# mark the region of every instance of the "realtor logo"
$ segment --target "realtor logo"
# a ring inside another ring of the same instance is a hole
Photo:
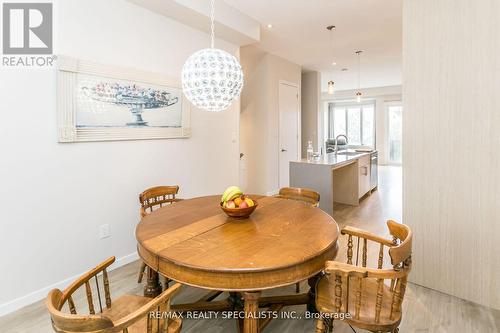
[[[3,54],[8,55],[47,54],[52,54],[53,50],[53,7],[52,3],[3,3]]]

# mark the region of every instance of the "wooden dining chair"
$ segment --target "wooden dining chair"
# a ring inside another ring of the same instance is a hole
[[[180,318],[176,318],[170,311],[170,300],[178,292],[181,285],[177,284],[164,291],[161,295],[153,299],[134,295],[124,295],[112,301],[110,290],[110,284],[107,269],[116,259],[111,257],[80,277],[63,291],[54,288],[48,295],[46,303],[51,319],[53,328],[56,332],[67,333],[85,332],[100,333],[175,333],[180,332],[182,322]],[[83,307],[89,312],[85,314],[80,309],[77,310],[75,292],[84,287],[88,306]],[[150,313],[161,314],[161,316],[151,316]],[[97,294],[97,303],[94,302],[94,294]]]
[[[279,194],[275,196],[281,198],[294,200],[301,201],[308,203],[315,207],[319,206],[320,197],[319,193],[311,189],[305,188],[286,187],[280,189]]]
[[[355,327],[373,332],[398,332],[402,316],[402,303],[404,298],[408,275],[411,269],[412,233],[408,226],[392,221],[386,222],[393,240],[389,240],[359,229],[351,227],[346,227],[340,232],[348,237],[347,250],[347,263],[332,261],[326,262],[325,275],[318,281],[316,291],[316,307],[320,313],[325,314],[321,318],[335,318],[350,313],[350,318],[345,317],[344,321]],[[375,245],[378,250],[378,258],[373,258],[377,264],[377,268],[367,268],[368,244]],[[316,327],[316,333],[331,332],[333,320],[318,319]],[[387,248],[390,258],[391,268],[384,267],[384,254]],[[356,258],[353,264],[353,247],[356,242]],[[359,249],[362,245],[361,261],[359,257]]]
[[[176,198],[179,190],[179,186],[174,185],[172,186],[160,186],[149,188],[142,192],[139,196],[139,201],[141,205],[140,212],[141,218],[149,214],[155,210],[155,209],[160,208],[164,205],[171,204],[183,200]],[[145,274],[146,268],[146,263],[142,262],[139,273],[138,279],[138,283],[141,283]],[[168,278],[166,282],[167,288],[170,281]]]
[[[156,209],[166,205],[176,202],[183,200],[176,198],[179,190],[179,186],[176,185],[172,186],[159,186],[150,188],[145,190],[139,195],[139,199],[141,206],[141,218],[152,212]]]
[[[279,194],[275,197],[300,201],[307,203],[314,207],[318,207],[320,199],[320,194],[313,190],[306,188],[284,187],[279,190]],[[296,293],[300,293],[300,282],[296,282]]]

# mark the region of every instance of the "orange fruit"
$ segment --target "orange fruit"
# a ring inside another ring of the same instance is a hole
[[[242,196],[238,197],[234,199],[234,204],[235,202],[236,206],[240,206],[240,205],[243,201],[244,200],[240,197]]]

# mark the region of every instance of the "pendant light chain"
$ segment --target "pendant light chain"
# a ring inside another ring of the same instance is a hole
[[[334,93],[334,84],[335,86],[334,80],[335,74],[333,70],[331,70],[330,73],[330,79],[327,84],[327,91],[329,95],[333,95]],[[329,32],[329,38],[330,42],[331,54],[332,56],[334,53],[333,30],[337,28],[333,25],[330,25],[325,28],[330,31]],[[336,65],[335,61],[332,57],[332,66]]]
[[[210,4],[211,6],[210,18],[211,22],[211,46],[212,50],[214,48],[215,30],[215,0],[211,0]]]
[[[363,51],[359,50],[355,52],[356,53],[358,57],[358,88],[356,94],[356,99],[358,103],[360,103],[362,98],[361,87],[361,60],[360,56]]]
[[[333,29],[335,28],[328,29],[330,30],[330,43],[332,51],[332,56],[334,52],[333,53],[334,48],[333,37]],[[334,77],[333,70],[332,72],[332,76]],[[333,77],[332,80],[333,82]],[[333,59],[332,61],[334,61]]]
[[[360,72],[361,65],[361,61],[360,57],[361,51],[359,51],[357,52],[358,56],[358,90],[360,89],[360,85],[361,71]]]
[[[181,75],[182,79],[182,90],[187,99],[196,107],[202,110],[217,112],[226,110],[236,98],[240,96],[244,83],[244,77],[241,66],[238,60],[235,56],[221,49],[215,48],[215,0],[204,0],[210,3],[210,47],[199,50],[188,57],[183,66]]]

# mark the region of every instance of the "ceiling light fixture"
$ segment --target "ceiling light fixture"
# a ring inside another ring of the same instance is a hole
[[[329,82],[328,80],[328,93],[329,95],[333,95],[334,93],[334,81],[330,80]]]
[[[329,36],[330,34],[330,42],[332,49],[332,54],[333,52],[333,36],[332,38],[333,30],[335,30],[337,26],[331,25],[327,27],[327,31],[328,29],[330,31]],[[329,95],[333,95],[334,93],[334,88],[335,84],[333,80],[329,80],[328,83],[328,93]],[[332,61],[332,65],[335,66],[337,62],[333,61]]]
[[[272,24],[268,24],[267,27],[267,28],[272,29],[273,27],[273,25]]]
[[[362,100],[362,94],[360,90],[361,74],[361,61],[360,57],[362,52],[364,52],[361,50],[359,50],[355,52],[357,54],[358,58],[358,89],[355,95],[356,95],[356,100],[359,104]]]
[[[222,111],[228,108],[234,100],[240,95],[244,82],[243,74],[240,63],[234,56],[223,50],[214,48],[215,30],[215,0],[210,0],[211,10],[210,14],[211,30],[211,47],[200,50],[191,55],[184,64],[182,71],[182,87],[184,94],[188,100],[198,108],[208,111]]]

